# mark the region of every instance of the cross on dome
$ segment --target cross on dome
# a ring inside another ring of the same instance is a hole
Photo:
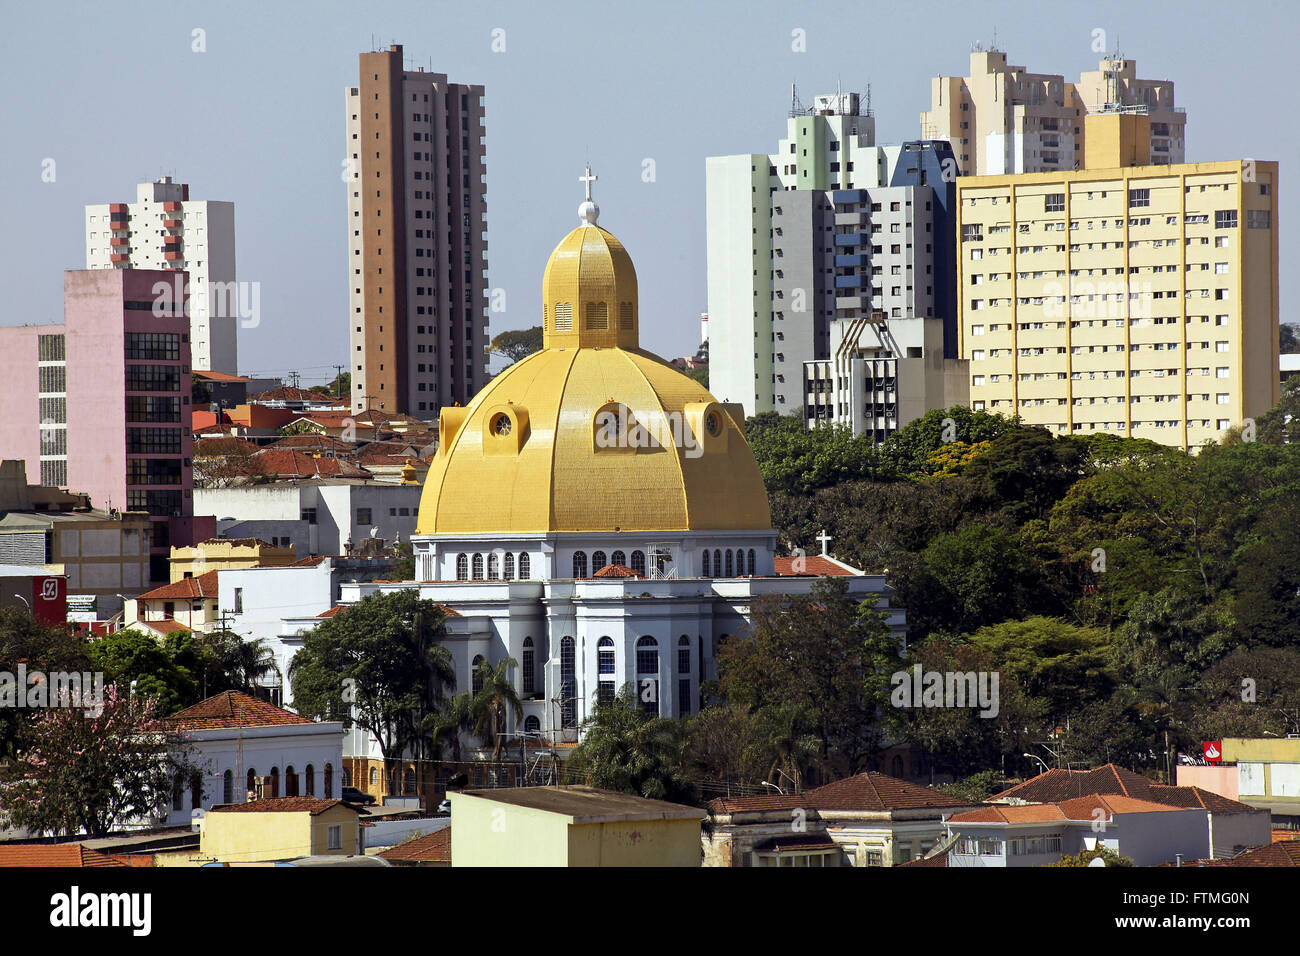
[[[585,201],[578,207],[578,215],[584,226],[595,226],[600,212],[599,208],[592,198],[592,184],[598,180],[598,176],[592,174],[590,165],[586,164],[586,175],[579,177],[579,182],[585,183]]]

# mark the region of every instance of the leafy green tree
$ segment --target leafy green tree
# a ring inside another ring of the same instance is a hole
[[[887,695],[879,674],[889,672],[889,662],[897,660],[897,643],[877,609],[849,597],[843,579],[824,579],[815,584],[808,595],[762,597],[753,604],[751,633],[729,640],[719,649],[720,689],[726,701],[757,711],[789,705],[807,717],[807,729],[819,742],[819,761],[840,774],[856,773],[865,768],[881,744],[876,716]]]
[[[945,794],[969,801],[972,805],[982,803],[995,793],[1004,789],[1004,779],[998,770],[988,769],[974,774],[952,784],[938,786],[936,789]]]
[[[1108,763],[1116,763],[1129,769],[1141,771],[1158,767],[1161,762],[1158,753],[1162,746],[1162,739],[1156,728],[1140,711],[1138,696],[1130,685],[1119,685],[1109,698],[1088,702],[1068,718],[1063,734],[1054,747],[1070,766],[1098,766]]]
[[[569,771],[592,786],[671,802],[694,804],[697,798],[696,786],[688,770],[688,742],[683,722],[647,714],[641,708],[635,685],[629,684],[622,688],[610,702],[597,702],[594,712],[583,723],[583,736],[568,765]]]
[[[808,430],[799,414],[783,416],[773,412],[765,412],[746,420],[746,435],[768,490],[802,494],[850,480],[876,477],[883,474],[878,450],[867,436],[853,437],[848,427],[830,424]]]
[[[758,716],[745,707],[724,702],[709,705],[688,719],[689,760],[700,776],[723,788],[733,784],[758,785],[769,765]]]
[[[1092,849],[1086,849],[1077,854],[1071,855],[1064,855],[1056,861],[1044,865],[1052,867],[1087,867],[1096,859],[1102,859],[1106,867],[1133,867],[1134,863],[1131,858],[1122,855],[1108,847],[1099,846]]]
[[[888,437],[883,445],[882,454],[892,472],[898,475],[929,475],[936,469],[931,456],[949,442],[960,442],[970,445],[992,440],[1012,430],[1020,427],[1017,420],[992,413],[972,410],[965,406],[954,406],[947,409],[935,409],[914,420]]]
[[[133,686],[133,694],[157,699],[160,714],[170,715],[197,701],[199,685],[190,671],[176,663],[165,644],[152,636],[130,628],[126,628],[92,642],[88,648],[93,669],[104,672],[106,683],[115,683],[122,687]]]
[[[474,698],[469,691],[444,698],[439,709],[424,716],[419,726],[419,735],[430,742],[433,752],[441,754],[444,745],[450,745],[452,760],[459,763],[462,758],[461,735],[471,731],[476,721]]]
[[[772,758],[764,780],[780,786],[778,770],[794,783],[795,792],[801,792],[805,772],[821,754],[821,742],[816,735],[812,717],[796,704],[787,703],[771,705],[760,710],[758,730],[762,747]]]
[[[539,325],[525,329],[504,331],[493,338],[487,348],[487,352],[501,354],[512,364],[540,350],[543,342],[543,328]]]
[[[1295,323],[1281,323],[1279,329],[1279,341],[1280,353],[1289,354],[1300,352],[1300,326]]]
[[[289,667],[295,706],[308,717],[343,719],[346,725],[354,721],[374,736],[379,744],[392,790],[397,791],[399,762],[410,747],[419,747],[425,718],[439,710],[446,689],[455,687],[455,673],[450,653],[438,643],[445,634],[443,609],[433,601],[420,599],[415,588],[370,595],[323,622],[304,636],[304,644]]]
[[[37,620],[27,609],[19,607],[2,607],[0,611],[0,669],[16,675],[20,664],[32,671],[55,672],[83,672],[91,670],[91,661],[85,641],[65,627],[47,625]],[[11,757],[20,728],[32,719],[35,713],[28,708],[0,708],[0,758]]]
[[[24,828],[39,834],[101,836],[137,818],[161,814],[171,796],[175,779],[188,780],[199,768],[193,762],[191,748],[186,739],[158,717],[158,697],[143,695],[119,695],[116,684],[107,686],[102,711],[96,715],[77,708],[51,708],[40,712],[20,733],[19,751],[0,785],[0,818],[5,826]]]
[[[476,734],[492,742],[492,761],[499,761],[503,742],[508,713],[513,713],[517,721],[523,718],[523,707],[510,678],[510,670],[518,668],[518,662],[513,658],[505,658],[494,666],[485,660],[480,662],[477,677],[482,687],[474,697],[472,705],[475,716],[474,729]]]

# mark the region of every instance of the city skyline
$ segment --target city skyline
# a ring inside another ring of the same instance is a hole
[[[260,322],[240,329],[240,373],[281,374],[297,369],[305,382],[328,380],[348,347],[347,214],[337,90],[354,81],[358,53],[403,43],[408,64],[486,87],[489,288],[503,291],[504,311],[490,311],[489,336],[539,323],[541,277],[534,265],[574,218],[585,161],[600,175],[596,199],[638,263],[643,293],[645,347],[667,357],[693,352],[705,303],[704,157],[767,149],[784,125],[793,81],[805,102],[836,87],[871,92],[880,144],[918,138],[934,75],[963,76],[972,44],[992,42],[1031,71],[1076,76],[1116,47],[1138,61],[1143,77],[1172,79],[1192,119],[1186,149],[1189,163],[1239,157],[1279,161],[1283,178],[1300,139],[1285,123],[1266,123],[1247,95],[1281,77],[1285,29],[1269,29],[1262,19],[1286,15],[1280,3],[1265,8],[1249,41],[1202,31],[1193,15],[1172,26],[1156,13],[1113,4],[1058,20],[1045,35],[1019,4],[1003,3],[936,18],[933,10],[783,10],[771,4],[614,10],[576,4],[559,17],[512,4],[482,11],[395,5],[355,18],[333,3],[305,21],[293,10],[172,10],[130,21],[129,36],[108,12],[87,6],[58,25],[67,47],[90,51],[73,63],[57,63],[36,38],[52,33],[54,20],[36,8],[18,11],[3,43],[10,68],[45,88],[39,98],[15,100],[3,170],[9,209],[29,227],[5,236],[4,325],[62,321],[62,270],[79,267],[84,254],[83,207],[167,174],[196,192],[235,203],[239,280],[260,283]],[[120,108],[86,109],[107,78],[120,97]],[[124,109],[154,101],[154,120],[123,121]],[[1251,76],[1238,82],[1223,65],[1250,58]],[[580,84],[593,71],[626,78],[614,84]],[[1288,221],[1292,201],[1282,179],[1278,219]],[[1296,280],[1284,271],[1279,296],[1285,302]],[[168,93],[151,92],[159,74],[169,78]],[[265,95],[292,82],[293,98]],[[1293,245],[1285,229],[1279,240],[1283,260]],[[1216,64],[1208,71],[1179,66],[1200,61]],[[883,33],[917,43],[872,41]]]

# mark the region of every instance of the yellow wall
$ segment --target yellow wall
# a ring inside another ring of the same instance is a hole
[[[1278,401],[1276,162],[1233,162],[960,178],[957,183],[957,216],[960,355],[970,360],[971,406],[1046,427],[1055,434],[1108,432],[1193,449],[1271,408]],[[1237,228],[1215,228],[1218,210],[1236,210]],[[1129,207],[1129,189],[1149,189],[1149,206]],[[1269,215],[1270,229],[1249,228],[1250,211]],[[1048,210],[1047,199],[1063,195],[1063,208]]]
[[[1227,762],[1300,763],[1300,739],[1268,738],[1224,738],[1222,742],[1223,760]]]
[[[700,824],[698,820],[675,820],[619,821],[607,823],[572,824],[566,815],[504,804],[478,797],[452,792],[452,866],[701,866]]]
[[[347,855],[357,853],[358,818],[356,813],[339,805],[314,816],[306,812],[213,812],[204,816],[200,853],[203,858],[220,862],[242,862],[268,860],[282,860],[311,855]],[[341,825],[341,848],[336,850],[328,850],[328,826]]]
[[[191,547],[172,547],[170,554],[170,579],[173,583],[188,576],[197,577],[209,571],[243,569],[258,567],[286,566],[296,561],[293,547],[276,547],[268,545],[252,546],[219,541],[206,541]]]
[[[1125,166],[1142,166],[1150,163],[1150,120],[1148,116],[1134,113],[1106,113],[1085,116],[1084,169],[1112,169]]]

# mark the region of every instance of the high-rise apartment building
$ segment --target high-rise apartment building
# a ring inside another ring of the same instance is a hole
[[[931,110],[920,113],[922,136],[950,141],[964,175],[987,175],[1070,170],[1083,166],[1086,128],[1084,118],[1092,113],[1125,108],[1144,111],[1150,117],[1150,163],[1175,164],[1184,162],[1186,113],[1175,106],[1173,81],[1137,79],[1135,60],[1114,56],[1103,58],[1096,72],[1083,72],[1078,83],[1067,82],[1062,75],[1030,73],[1022,66],[1008,65],[1006,52],[990,49],[971,52],[969,77],[933,77]]]
[[[28,473],[40,476],[40,484],[86,494],[98,510],[145,511],[151,516],[150,578],[154,583],[168,583],[170,545],[184,546],[215,533],[215,517],[193,518],[192,436],[189,424],[191,385],[190,335],[185,306],[186,274],[177,270],[111,270],[65,271],[65,320],[63,324],[0,327],[0,456],[25,460]],[[160,295],[160,284],[172,291]]]
[[[184,270],[189,275],[190,343],[194,368],[237,375],[237,331],[242,311],[247,312],[252,297],[241,294],[236,283],[234,212],[233,202],[190,200],[189,186],[162,176],[158,181],[138,184],[136,202],[86,205],[85,209],[86,269]]]
[[[1270,409],[1278,401],[1278,320],[1277,163],[1252,160],[1168,165],[1150,164],[1148,117],[1131,113],[1089,115],[1085,168],[1053,173],[959,178],[957,186],[961,355],[969,360],[971,407],[1016,416],[1059,434],[1111,432],[1192,450]]]
[[[360,84],[346,89],[349,258],[349,320],[353,410],[378,409],[432,420],[443,405],[466,404],[486,382],[487,311],[486,160],[484,86],[450,83],[444,74],[405,70],[400,44],[385,51],[360,54]]]
[[[854,93],[817,96],[812,109],[792,108],[786,135],[776,153],[712,157],[706,160],[710,390],[722,399],[743,404],[747,415],[768,411],[803,414],[805,410],[804,364],[831,356],[831,324],[837,319],[878,321],[930,315],[942,319],[949,357],[956,355],[956,314],[951,211],[956,168],[948,142],[915,141],[893,146],[875,146],[874,117]]]

